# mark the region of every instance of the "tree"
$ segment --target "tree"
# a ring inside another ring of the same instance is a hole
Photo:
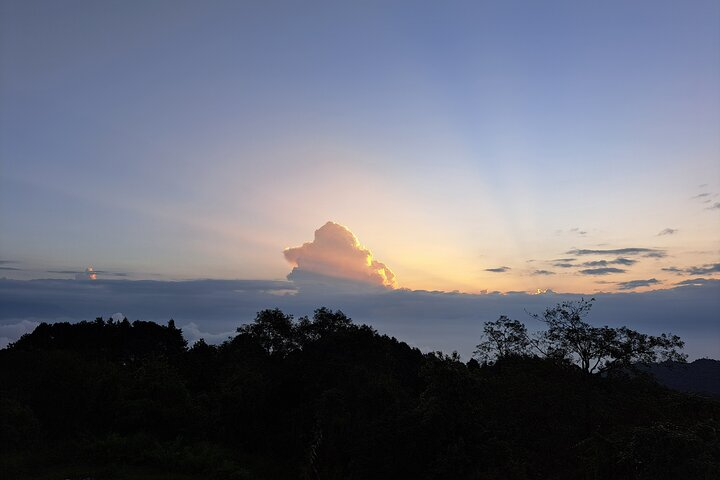
[[[564,302],[546,310],[542,315],[530,314],[534,318],[546,324],[547,330],[538,334],[531,342],[532,346],[546,357],[570,360],[579,365],[582,370],[588,373],[600,373],[615,369],[632,367],[636,363],[651,363],[660,360],[668,360],[684,362],[687,356],[677,351],[685,346],[680,337],[663,333],[659,337],[640,333],[627,327],[613,328],[607,326],[595,327],[584,321],[591,309],[593,300],[583,300]]]
[[[348,317],[340,310],[334,311],[326,307],[322,307],[315,310],[312,321],[306,316],[300,318],[296,330],[296,335],[300,344],[303,345],[309,342],[317,340],[324,336],[348,329],[352,324],[352,320]]]
[[[529,354],[530,341],[525,325],[516,320],[512,320],[503,315],[497,321],[491,322],[485,322],[481,341],[476,347],[474,355],[479,358],[484,362],[492,362],[500,358],[511,356],[521,356]]]
[[[238,333],[248,335],[256,339],[267,353],[285,355],[295,347],[294,334],[293,316],[284,314],[279,308],[263,310],[257,313],[254,323],[237,328]]]
[[[543,314],[531,314],[531,316],[545,324],[548,328],[530,337],[523,323],[501,316],[496,322],[486,322],[480,344],[476,346],[475,356],[484,362],[491,362],[503,357],[514,356],[539,355],[546,358],[572,362],[588,373],[601,373],[622,368],[631,368],[638,363],[645,364],[667,360],[684,362],[687,356],[677,351],[685,346],[679,336],[663,333],[659,337],[640,333],[627,327],[614,328],[607,326],[595,327],[584,320],[590,312],[594,299],[583,300],[564,302],[545,310]]]

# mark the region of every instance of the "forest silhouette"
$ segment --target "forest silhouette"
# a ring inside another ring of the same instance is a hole
[[[594,327],[586,321],[592,301],[560,304],[537,316],[548,329],[530,336],[522,323],[505,317],[487,324],[475,358],[463,363],[457,353],[423,352],[366,325],[356,325],[344,313],[320,307],[312,317],[294,318],[277,309],[260,311],[253,322],[239,327],[236,334],[218,346],[200,340],[190,347],[172,320],[168,324],[99,318],[92,322],[43,324],[0,352],[0,470],[5,478],[60,478],[373,479],[609,479],[720,478],[720,401],[710,396],[693,395],[665,388],[637,367],[660,360],[683,362],[682,341],[673,335],[650,336],[624,328]]]

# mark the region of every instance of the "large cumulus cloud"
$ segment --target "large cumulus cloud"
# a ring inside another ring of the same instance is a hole
[[[284,252],[284,257],[295,266],[287,278],[296,282],[302,282],[309,277],[318,278],[326,277],[352,281],[370,285],[393,288],[398,287],[394,274],[385,264],[374,259],[371,251],[361,245],[356,237],[348,228],[333,222],[328,222],[315,232],[314,240],[297,247],[287,248]]]

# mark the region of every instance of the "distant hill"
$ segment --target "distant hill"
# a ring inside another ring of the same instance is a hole
[[[720,361],[711,359],[704,358],[685,364],[674,362],[665,362],[653,365],[647,368],[647,371],[653,375],[659,383],[667,387],[684,392],[702,394],[720,397]]]

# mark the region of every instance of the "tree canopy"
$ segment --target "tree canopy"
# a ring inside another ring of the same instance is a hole
[[[43,324],[0,353],[0,470],[6,478],[286,479],[346,479],[385,478],[514,480],[717,478],[720,474],[720,401],[666,390],[643,376],[589,375],[565,361],[531,352],[537,339],[528,335],[523,324],[504,317],[487,325],[489,363],[463,362],[458,354],[426,353],[364,325],[356,325],[343,312],[320,308],[309,317],[296,318],[277,309],[260,311],[252,323],[240,326],[235,336],[216,346],[201,340],[189,347],[175,324],[97,320],[93,322]],[[629,358],[618,352],[610,358]]]
[[[631,368],[637,364],[648,364],[659,361],[685,362],[687,356],[678,351],[685,346],[679,336],[663,333],[659,336],[644,334],[626,327],[593,326],[585,320],[591,309],[595,299],[585,300],[568,301],[546,309],[542,314],[532,313],[531,317],[545,325],[547,329],[530,336],[525,325],[502,315],[497,321],[485,323],[483,335],[475,353],[482,361],[491,361],[510,356],[529,356],[538,355],[546,358],[575,363],[586,373],[601,373],[624,368]]]

